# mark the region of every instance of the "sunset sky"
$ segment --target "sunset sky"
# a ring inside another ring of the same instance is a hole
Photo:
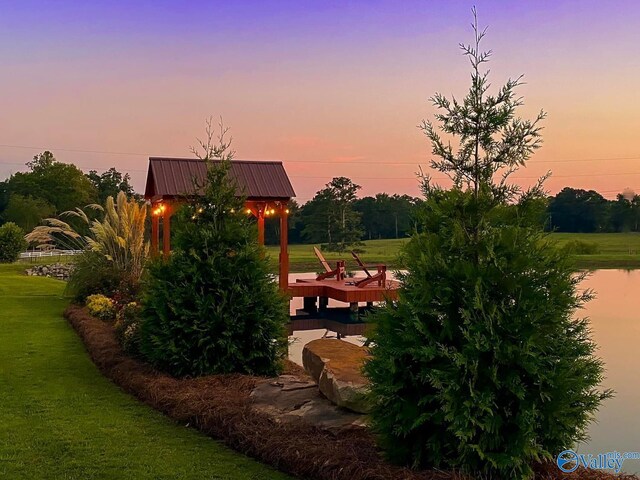
[[[189,148],[203,132],[205,118],[223,116],[233,135],[237,159],[282,160],[302,203],[334,176],[348,176],[362,186],[362,196],[379,192],[419,194],[415,173],[420,165],[428,171],[430,145],[416,126],[435,112],[427,99],[436,92],[463,97],[469,85],[469,64],[462,56],[457,43],[471,41],[471,7],[476,4],[481,25],[490,25],[485,46],[494,50],[491,79],[496,87],[509,77],[524,74],[527,84],[519,89],[527,102],[520,115],[531,118],[541,107],[548,112],[544,133],[545,143],[525,169],[516,174],[524,186],[548,170],[554,172],[546,187],[553,193],[564,186],[595,189],[610,198],[628,186],[640,193],[640,52],[640,4],[633,1],[440,1],[257,1],[23,2],[0,2],[0,179],[24,168],[23,164],[42,149],[51,149],[59,160],[76,164],[84,170],[114,167],[131,174],[136,190],[143,191],[148,156],[190,156]]]

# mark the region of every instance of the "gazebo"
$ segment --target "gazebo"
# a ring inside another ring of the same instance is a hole
[[[281,161],[259,161],[231,160],[230,178],[238,185],[238,194],[246,197],[245,207],[247,214],[253,214],[257,219],[259,244],[264,245],[264,233],[265,217],[279,217],[280,228],[279,284],[282,290],[286,291],[288,287],[289,259],[288,254],[288,201],[296,195]],[[207,165],[204,160],[197,159],[150,157],[145,193],[145,198],[151,203],[152,219],[151,248],[154,255],[160,253],[160,240],[162,236],[162,251],[165,256],[170,254],[171,230],[171,216],[176,211],[176,206],[186,198],[198,195],[196,185],[202,185],[206,179]]]

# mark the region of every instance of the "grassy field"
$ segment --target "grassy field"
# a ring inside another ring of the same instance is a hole
[[[13,479],[227,479],[284,480],[288,477],[231,450],[192,429],[179,425],[124,393],[102,376],[88,357],[79,339],[61,315],[66,303],[60,296],[65,284],[54,280],[23,276],[24,264],[0,266],[0,396],[0,478]]]
[[[593,234],[554,233],[550,236],[562,246],[571,241],[579,241],[597,245],[598,253],[587,255],[575,255],[576,267],[581,268],[640,268],[640,233],[613,233]],[[393,268],[397,265],[396,259],[399,249],[406,239],[374,240],[364,242],[364,252],[360,256],[365,263],[369,264],[384,263]],[[313,245],[291,245],[289,249],[292,272],[315,272],[323,269],[313,254]],[[324,256],[332,263],[338,259],[345,259],[347,263],[347,269],[357,270],[357,266],[348,252],[342,254],[330,252],[323,252]],[[267,247],[275,270],[277,266],[278,256],[278,247]]]

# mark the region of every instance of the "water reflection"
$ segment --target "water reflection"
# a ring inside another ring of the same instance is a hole
[[[587,304],[585,308],[580,314],[590,317],[594,340],[599,347],[598,354],[605,362],[607,376],[602,386],[616,390],[616,396],[606,401],[597,415],[597,423],[592,424],[590,431],[591,440],[578,447],[580,452],[593,453],[613,451],[640,451],[640,387],[639,376],[640,357],[636,349],[640,344],[640,292],[638,288],[640,284],[640,270],[598,270],[583,282],[584,286],[595,290],[596,298]],[[629,460],[623,465],[626,472],[640,472],[640,460]]]
[[[640,270],[599,270],[590,275],[583,283],[583,287],[593,289],[597,297],[577,314],[590,317],[594,338],[599,347],[598,354],[606,363],[606,377],[603,387],[616,390],[616,396],[605,403],[598,414],[597,423],[592,424],[590,431],[591,441],[577,447],[583,453],[595,453],[613,451],[640,451],[640,356],[636,350],[640,345]],[[324,329],[294,333],[294,340],[290,347],[290,359],[301,364],[301,354],[304,344],[323,335]],[[640,460],[628,460],[624,465],[624,470],[628,472],[640,472]],[[302,299],[296,299],[291,304],[292,312],[302,306]],[[361,344],[362,338],[348,336],[347,341]],[[308,278],[314,274],[296,274],[292,278]],[[331,302],[331,306],[345,306],[339,302]]]

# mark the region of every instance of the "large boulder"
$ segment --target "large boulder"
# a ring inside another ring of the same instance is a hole
[[[303,376],[283,375],[275,379],[259,381],[251,394],[253,407],[270,416],[276,423],[294,423],[300,421],[313,425],[321,429],[336,433],[346,430],[362,428],[366,426],[366,420],[364,415],[348,411],[338,407],[321,395],[315,383],[303,373]]]
[[[318,385],[320,391],[325,397],[338,406],[360,413],[368,413],[371,409],[371,404],[368,396],[369,382],[361,372],[363,364],[369,355],[366,349],[344,341],[333,339],[319,339],[310,342],[304,346],[302,357],[305,369]]]

